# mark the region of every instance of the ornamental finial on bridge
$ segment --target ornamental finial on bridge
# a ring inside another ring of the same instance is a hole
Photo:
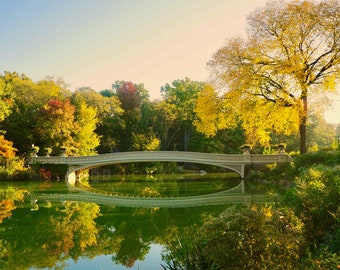
[[[39,152],[39,147],[34,145],[33,143],[31,146],[31,152],[32,150],[31,156],[33,157],[37,157],[37,153]]]
[[[240,149],[243,153],[243,155],[250,155],[250,151],[252,147],[250,144],[244,144],[240,146]]]

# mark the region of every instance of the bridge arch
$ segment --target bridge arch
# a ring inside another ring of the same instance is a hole
[[[241,178],[244,178],[245,169],[244,155],[235,155],[217,154],[193,152],[171,151],[138,151],[134,152],[121,152],[97,155],[96,156],[68,157],[69,164],[67,179],[68,177],[69,182],[74,183],[77,179],[78,173],[86,169],[116,164],[143,162],[184,162],[209,165],[217,166],[229,169],[239,174]]]

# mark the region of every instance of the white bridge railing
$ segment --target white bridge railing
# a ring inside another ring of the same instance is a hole
[[[245,164],[252,163],[264,163],[287,162],[291,162],[291,157],[285,154],[273,154],[269,155],[253,154],[246,155],[240,154],[218,154],[194,152],[168,151],[138,151],[136,152],[121,152],[87,156],[71,156],[67,157],[63,156],[49,156],[51,157],[41,156],[31,157],[29,163],[39,163],[62,164],[78,165],[100,163],[108,161],[134,162],[135,161],[143,162],[154,161],[175,161],[179,162],[181,161],[185,162],[204,161],[212,161],[217,163],[221,162],[236,163],[241,163]]]

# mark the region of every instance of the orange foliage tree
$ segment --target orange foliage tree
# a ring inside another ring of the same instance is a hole
[[[4,135],[0,135],[0,155],[2,158],[9,159],[14,157],[17,150],[17,149],[13,147],[13,142],[9,141],[4,138]]]

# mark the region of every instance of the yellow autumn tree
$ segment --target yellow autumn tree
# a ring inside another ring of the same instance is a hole
[[[203,89],[199,94],[196,102],[196,106],[194,110],[197,115],[198,119],[193,122],[198,132],[204,133],[207,136],[214,136],[218,130],[226,128],[231,128],[236,127],[236,123],[233,111],[229,110],[229,111],[223,106],[223,102],[221,98],[216,93],[212,86],[206,85]]]
[[[319,94],[334,91],[336,83],[340,76],[340,2],[336,0],[322,1],[280,1],[269,1],[265,7],[257,9],[248,16],[247,38],[234,38],[228,39],[223,47],[218,50],[208,64],[211,69],[213,78],[218,89],[226,89],[225,106],[230,110],[237,112],[247,133],[252,135],[264,143],[268,132],[274,130],[287,133],[298,131],[300,135],[300,154],[305,153],[307,149],[306,132],[309,100]]]
[[[79,151],[78,155],[91,155],[96,154],[95,148],[100,144],[100,138],[95,132],[96,127],[98,123],[97,112],[97,108],[89,106],[84,102],[82,102],[78,105],[78,109],[76,113],[76,122],[78,126],[78,131],[75,137],[75,140]]]

